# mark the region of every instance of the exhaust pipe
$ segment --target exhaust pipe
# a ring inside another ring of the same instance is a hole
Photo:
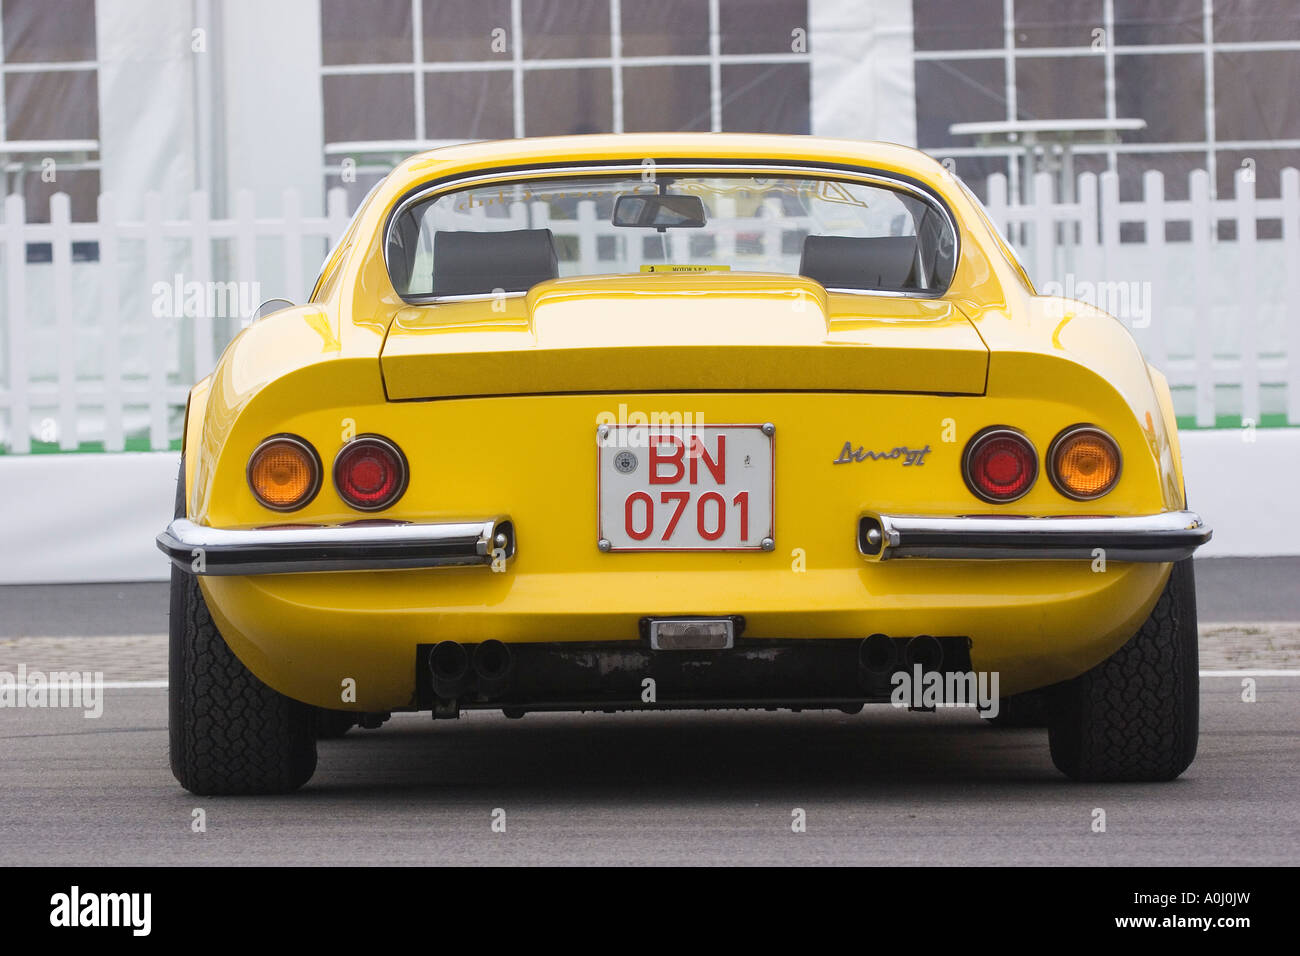
[[[907,643],[904,653],[904,658],[909,670],[919,664],[923,673],[941,670],[943,662],[944,654],[942,646],[935,637],[927,635],[922,635],[913,638]]]
[[[893,671],[898,663],[897,643],[884,634],[873,634],[863,640],[859,646],[858,661],[859,679],[865,683]]]
[[[472,662],[473,669],[478,679],[478,691],[483,697],[490,698],[499,696],[507,690],[513,662],[511,652],[508,646],[497,640],[488,640],[479,644],[474,650]]]
[[[455,641],[441,641],[434,646],[429,659],[429,665],[432,676],[434,694],[440,698],[453,699],[461,695],[469,683],[470,663],[469,656],[463,645]]]

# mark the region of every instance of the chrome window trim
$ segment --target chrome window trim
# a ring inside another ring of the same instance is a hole
[[[476,293],[438,296],[434,295],[409,296],[404,298],[405,303],[413,305],[427,305],[445,303],[497,300],[526,297],[528,291],[512,291],[500,293]]]
[[[823,180],[860,182],[908,194],[938,211],[951,231],[954,240],[953,263],[954,277],[959,266],[962,249],[961,232],[948,205],[938,194],[906,180],[845,166],[822,167],[779,164],[697,162],[683,161],[655,163],[653,171],[745,173],[767,173],[775,175],[800,175]],[[648,168],[639,163],[619,163],[584,166],[521,167],[462,177],[432,184],[411,193],[388,213],[383,233],[381,253],[390,282],[392,275],[388,256],[391,237],[399,217],[411,207],[431,197],[487,183],[506,181],[515,182],[551,177],[564,178],[586,175],[641,174]],[[941,298],[953,284],[951,278],[942,290],[905,291],[881,289],[827,288],[828,293],[895,296],[905,298]],[[400,296],[409,304],[435,304],[439,296]],[[455,298],[460,299],[491,299],[492,293]],[[632,273],[607,273],[617,275]]]
[[[433,305],[445,303],[499,300],[526,297],[531,290],[500,293],[481,293],[438,296],[432,295],[407,297],[403,300],[410,305]],[[916,293],[893,290],[865,290],[830,287],[825,287],[827,293],[880,297],[937,299],[942,298],[942,294],[920,290]],[[637,273],[611,273],[594,276],[597,278],[640,275]],[[563,279],[577,279],[583,276],[570,276]],[[807,278],[793,275],[789,278]],[[745,273],[730,273],[743,275]]]

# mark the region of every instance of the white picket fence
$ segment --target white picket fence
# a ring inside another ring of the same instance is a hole
[[[286,190],[278,216],[256,216],[252,194],[240,193],[230,217],[211,218],[206,194],[193,194],[185,218],[163,216],[161,196],[148,195],[137,218],[121,218],[111,195],[100,196],[97,222],[72,222],[67,195],[51,198],[49,223],[27,224],[21,197],[7,197],[0,232],[3,351],[0,361],[0,448],[19,455],[38,447],[168,448],[178,439],[188,386],[212,368],[219,352],[247,316],[156,314],[154,287],[180,277],[185,285],[232,282],[260,285],[262,298],[305,296],[316,265],[345,228],[350,211],[342,189],[327,196],[324,215],[304,216],[301,195]],[[1046,173],[1038,177],[1033,205],[1010,204],[1005,177],[989,179],[987,210],[1019,253],[1040,289],[1086,299],[1126,294],[1128,299],[1096,302],[1128,323],[1142,348],[1170,378],[1180,413],[1209,428],[1224,414],[1300,425],[1300,172],[1288,168],[1281,176],[1280,198],[1256,198],[1254,182],[1239,173],[1234,196],[1211,199],[1207,173],[1192,173],[1187,200],[1169,200],[1159,172],[1146,173],[1142,199],[1121,201],[1115,174],[1081,175],[1073,201],[1060,202]],[[575,270],[600,271],[599,240],[615,234],[587,202],[578,204],[576,219],[546,221],[558,238],[576,242]],[[747,227],[755,258],[797,263],[788,233],[806,231],[811,224],[782,217],[770,207]],[[74,261],[73,243],[98,243],[98,261]],[[31,243],[49,243],[50,262],[28,263],[27,250]],[[689,261],[688,237],[673,235],[673,261]],[[1235,222],[1235,239],[1220,238],[1220,222]],[[1145,235],[1130,242],[1129,223],[1141,224]],[[1256,221],[1275,224],[1257,239]]]
[[[1142,199],[1121,201],[1118,176],[1112,172],[1080,175],[1074,202],[1061,202],[1049,173],[1036,175],[1034,205],[1009,204],[1005,176],[990,176],[987,209],[1016,247],[1040,291],[1057,291],[1107,307],[1106,297],[1144,298],[1144,314],[1111,308],[1130,328],[1149,360],[1166,374],[1178,400],[1182,392],[1192,398],[1197,427],[1213,427],[1225,410],[1220,391],[1237,391],[1236,401],[1228,395],[1227,412],[1257,425],[1266,414],[1300,426],[1300,172],[1291,167],[1282,171],[1278,198],[1257,198],[1254,174],[1238,170],[1234,196],[1211,198],[1209,175],[1201,169],[1190,174],[1186,199],[1168,200],[1161,172],[1145,172]],[[1141,241],[1124,241],[1123,226],[1141,225]],[[1275,238],[1259,238],[1257,224],[1274,223]],[[1221,223],[1233,223],[1235,239],[1218,237]],[[1167,237],[1167,226],[1174,223],[1183,233],[1174,241]]]
[[[191,315],[157,314],[155,288],[179,277],[187,288],[196,283],[202,288],[235,281],[277,295],[304,296],[315,273],[308,272],[346,228],[348,213],[345,191],[336,188],[327,195],[325,216],[303,216],[300,193],[286,190],[278,217],[258,217],[251,192],[238,193],[231,218],[211,218],[206,193],[191,194],[186,218],[165,217],[160,194],[146,194],[139,218],[120,217],[112,194],[100,195],[96,222],[73,222],[67,194],[51,196],[48,223],[27,223],[22,196],[7,196],[0,231],[4,268],[0,275],[3,341],[3,387],[0,391],[0,443],[9,453],[26,454],[36,440],[69,452],[90,439],[107,451],[123,451],[131,434],[148,439],[134,444],[155,450],[168,448],[179,435],[179,416],[192,383],[212,369],[219,352],[248,315],[214,316],[202,307]],[[74,262],[73,243],[97,243],[98,261]],[[27,252],[30,243],[50,244],[49,262],[29,263]]]

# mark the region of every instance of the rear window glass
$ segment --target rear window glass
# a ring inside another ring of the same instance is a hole
[[[956,241],[950,219],[936,201],[900,187],[791,175],[703,175],[660,171],[650,178],[635,174],[593,175],[486,183],[439,194],[404,207],[390,224],[385,254],[395,289],[409,300],[522,291],[550,278],[591,275],[733,272],[807,276],[829,288],[932,296],[946,290],[955,267]]]

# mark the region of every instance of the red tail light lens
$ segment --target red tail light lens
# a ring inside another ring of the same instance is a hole
[[[1013,429],[999,426],[980,431],[968,444],[964,456],[964,474],[967,484],[975,495],[989,502],[1003,503],[1018,499],[1029,491],[1037,476],[1038,466],[1037,455],[1033,445],[1026,437]]]
[[[398,447],[387,439],[374,435],[359,436],[346,444],[336,457],[334,465],[334,479],[336,487],[342,499],[357,510],[376,511],[389,507],[400,498],[406,487],[408,474],[406,459]]]

